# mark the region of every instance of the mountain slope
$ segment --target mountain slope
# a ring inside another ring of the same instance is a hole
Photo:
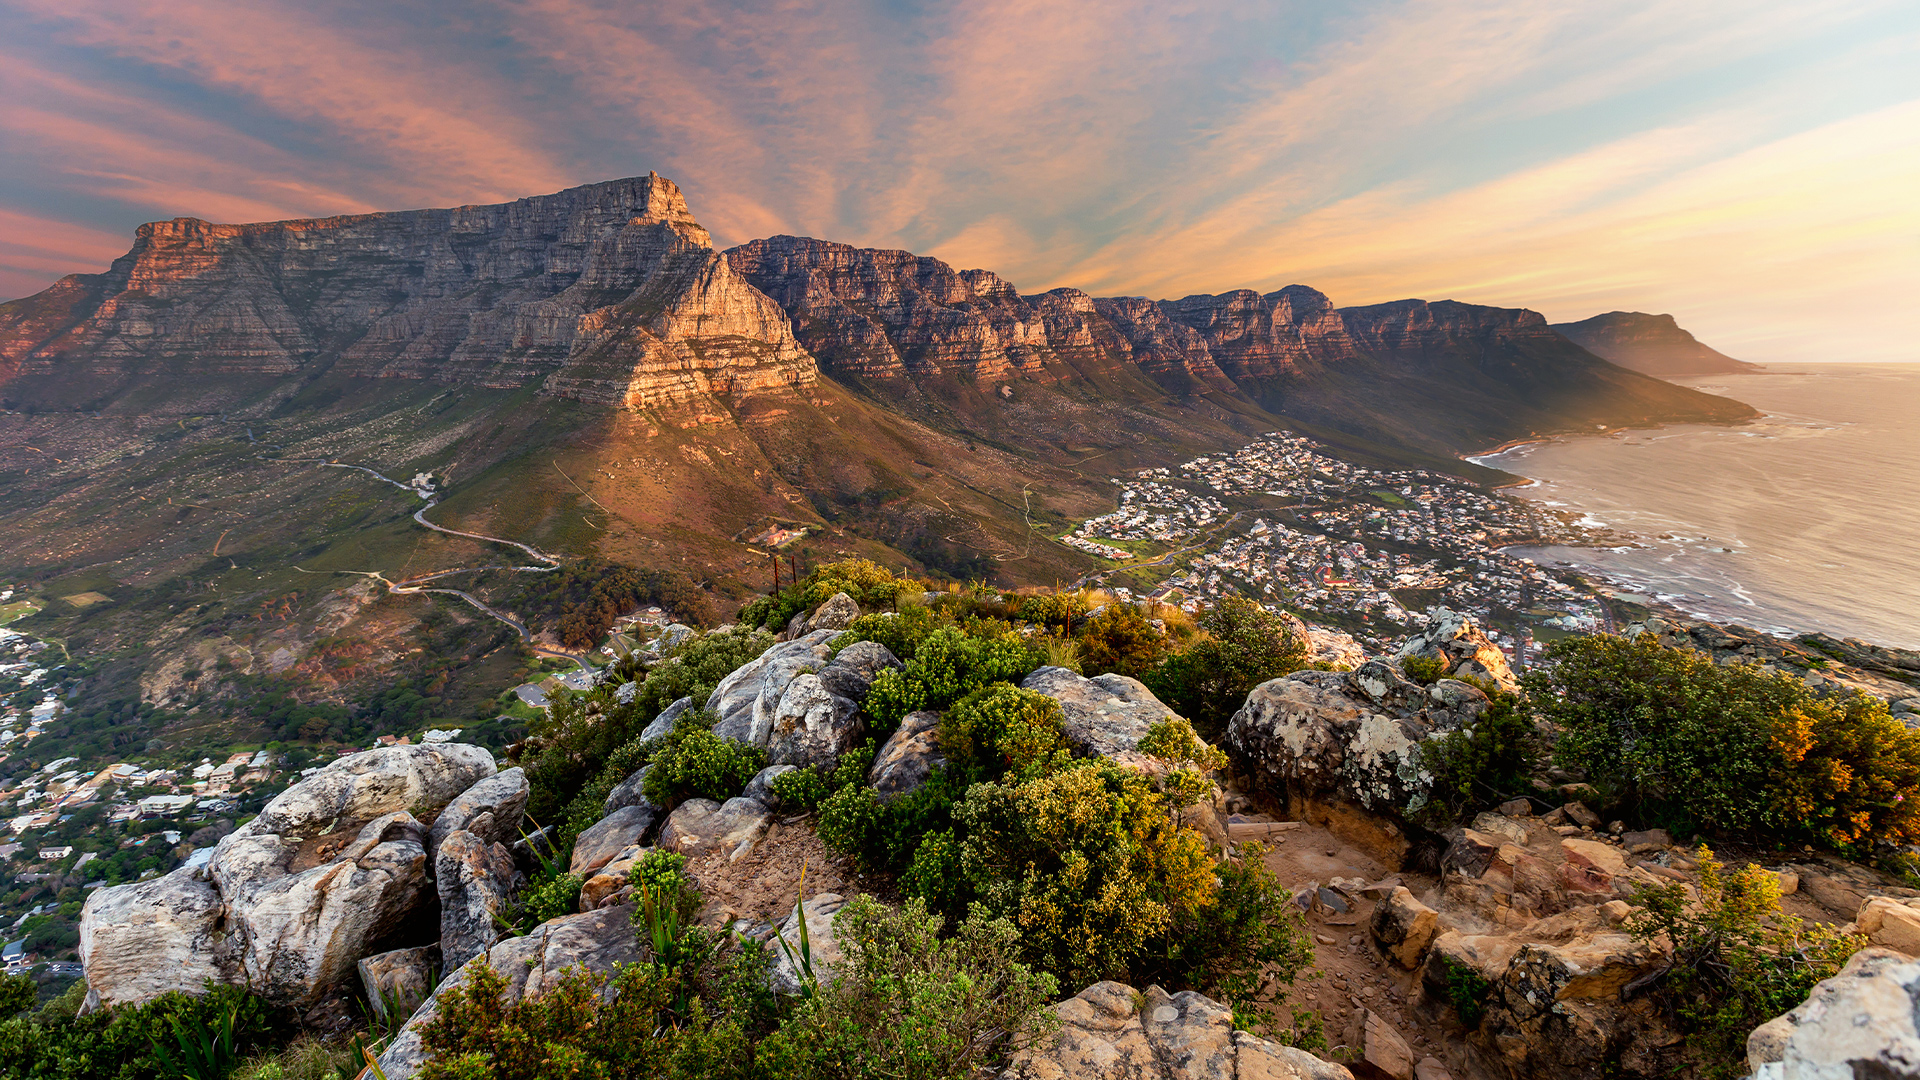
[[[1614,311],[1577,322],[1553,324],[1552,329],[1586,349],[1619,366],[1661,378],[1690,375],[1732,373],[1759,370],[1757,366],[1732,359],[1698,341],[1692,334],[1679,326],[1672,315]]]

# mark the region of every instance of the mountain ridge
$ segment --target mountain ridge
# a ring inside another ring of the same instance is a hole
[[[1698,341],[1692,334],[1680,326],[1671,314],[1613,311],[1576,322],[1553,324],[1552,329],[1599,356],[1622,367],[1659,377],[1747,372],[1761,370],[1757,365],[1735,360]]]

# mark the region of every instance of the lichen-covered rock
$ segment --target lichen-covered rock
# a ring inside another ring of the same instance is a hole
[[[171,991],[200,992],[208,979],[218,983],[238,982],[239,961],[222,926],[224,906],[215,887],[194,869],[183,868],[149,881],[96,889],[90,893],[80,916],[78,951],[89,987],[89,1001],[98,1006],[137,1005]]]
[[[824,981],[829,978],[829,968],[843,956],[836,934],[837,915],[847,902],[840,895],[833,893],[821,893],[805,901],[798,910],[790,913],[777,932],[777,936],[786,942],[787,948],[783,950],[776,942],[771,946],[773,962],[769,972],[770,985],[777,993],[794,995],[802,992],[801,973],[787,954],[799,955],[801,950],[799,927],[802,911],[806,920],[811,967],[815,976]]]
[[[1485,636],[1470,615],[1445,608],[1432,608],[1427,613],[1428,623],[1424,630],[1405,641],[1395,654],[1395,661],[1410,657],[1435,658],[1441,660],[1443,673],[1455,679],[1472,678],[1487,680],[1510,692],[1518,691],[1518,683],[1502,650]]]
[[[464,985],[478,964],[487,963],[508,982],[502,1001],[507,1006],[548,993],[576,966],[597,974],[610,974],[618,964],[638,963],[645,958],[631,924],[631,906],[610,906],[587,913],[548,920],[523,936],[504,939],[485,954],[477,956],[440,984],[432,996],[416,1010],[379,1060],[381,1072],[389,1080],[408,1080],[425,1065],[427,1054],[418,1030],[436,1014],[436,1000],[454,987]]]
[[[1747,1040],[1747,1063],[1755,1080],[1890,1080],[1920,1077],[1920,1018],[1914,1002],[1920,1001],[1920,963],[1910,956],[1888,948],[1870,947],[1854,954],[1840,973],[1817,984],[1803,1004],[1755,1029]]]
[[[713,730],[718,737],[766,748],[775,712],[790,681],[803,672],[821,672],[830,662],[828,643],[839,631],[823,630],[805,634],[791,641],[776,644],[759,657],[728,674],[709,696],[705,707],[717,717]]]
[[[766,832],[773,815],[768,807],[750,798],[734,797],[722,804],[706,799],[690,799],[673,809],[661,831],[658,846],[664,849],[678,852],[691,858],[715,852],[724,853],[730,862],[737,861],[752,852]]]
[[[621,808],[582,832],[575,841],[569,872],[585,878],[604,866],[623,850],[642,842],[658,819],[658,808],[650,803],[641,803]]]
[[[1657,969],[1665,957],[1653,947],[1618,931],[1585,933],[1562,944],[1521,943],[1486,995],[1487,1010],[1475,1037],[1495,1048],[1513,1075],[1566,1077],[1572,1080],[1594,1080],[1621,1075],[1656,1075],[1663,1072],[1659,1055],[1679,1040],[1663,1028],[1657,1012],[1646,1000],[1623,1004],[1620,993],[1627,985]]]
[[[818,673],[797,674],[786,686],[772,716],[765,745],[770,763],[800,766],[830,766],[857,743],[866,729],[857,703],[828,690]]]
[[[649,764],[624,779],[609,792],[603,807],[604,814],[610,815],[621,809],[636,806],[646,806],[658,813],[659,809],[645,794],[645,783],[650,771],[654,766]]]
[[[642,741],[650,741],[664,737],[672,731],[675,722],[694,705],[690,697],[684,697],[674,701],[664,708],[643,730],[640,737]]]
[[[475,834],[488,843],[511,843],[520,836],[524,808],[529,796],[529,783],[522,768],[513,767],[479,781],[454,798],[434,820],[429,835],[429,857],[433,857],[446,837],[454,831],[464,830]],[[487,819],[483,824],[479,821],[484,815]]]
[[[773,780],[794,770],[797,766],[786,764],[768,766],[755,775],[748,783],[741,796],[753,800],[775,811],[780,810],[782,801],[773,788]]]
[[[937,743],[940,714],[929,711],[916,711],[908,714],[877,752],[868,774],[868,784],[883,798],[906,794],[924,784],[935,769],[944,767],[946,760]]]
[[[1154,724],[1178,717],[1138,680],[1112,672],[1088,679],[1065,668],[1048,666],[1034,671],[1020,684],[1023,688],[1053,697],[1061,705],[1063,734],[1078,752],[1090,756],[1111,757],[1134,750]]]
[[[856,702],[864,702],[874,680],[882,671],[902,667],[901,662],[883,645],[877,642],[861,641],[849,645],[840,651],[820,674],[821,682],[833,693]]]
[[[457,830],[446,837],[440,845],[434,861],[436,886],[440,904],[440,948],[444,970],[451,972],[495,942],[499,936],[499,921],[506,913],[518,875],[510,850],[503,844],[467,830]]]
[[[254,833],[310,837],[353,829],[384,815],[398,812],[421,813],[430,821],[465,791],[497,772],[493,757],[485,748],[466,744],[444,743],[379,748],[339,758],[312,776],[297,783],[272,800],[249,826]]]
[[[845,631],[861,613],[858,605],[846,592],[837,592],[815,610],[807,620],[806,627],[808,631],[828,630]]]
[[[1262,1080],[1352,1080],[1352,1072],[1340,1065],[1320,1060],[1305,1051],[1269,1042],[1234,1028],[1230,1009],[1190,990],[1169,996],[1156,985],[1142,992],[1111,980],[1095,984],[1051,1008],[1061,1023],[1058,1033],[1014,1054],[999,1080]]]

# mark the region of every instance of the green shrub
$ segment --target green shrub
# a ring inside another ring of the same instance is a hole
[[[1001,681],[977,689],[953,704],[941,718],[938,734],[940,748],[948,763],[947,767],[970,779],[997,780],[1010,773],[1022,777],[1059,767],[1071,754],[1063,732],[1061,707],[1054,698]]]
[[[1472,725],[1423,742],[1418,749],[1420,767],[1433,776],[1426,803],[1410,806],[1409,811],[1439,829],[1450,827],[1474,810],[1492,806],[1529,790],[1530,779],[1545,757],[1545,745],[1530,715],[1515,696],[1495,691],[1488,710]]]
[[[1865,938],[1781,914],[1777,878],[1753,864],[1728,874],[1704,844],[1695,853],[1699,865],[1697,901],[1679,883],[1637,887],[1630,901],[1637,908],[1624,925],[1638,941],[1671,943],[1671,960],[1654,989],[1689,1034],[1688,1048],[1700,1073],[1719,1080],[1745,1075],[1745,1038],[1756,1026],[1803,1003],[1816,983],[1839,972],[1850,955],[1866,944]]]
[[[771,785],[773,792],[781,801],[782,805],[814,810],[833,794],[849,785],[863,785],[875,753],[874,743],[869,739],[863,745],[844,752],[832,768],[797,768],[775,777]]]
[[[872,641],[882,645],[903,662],[913,659],[920,642],[937,629],[953,625],[952,620],[934,609],[918,604],[902,604],[897,612],[869,613],[857,617],[846,631],[834,638],[830,645],[836,652],[857,641]]]
[[[810,571],[798,585],[788,587],[777,594],[758,598],[742,609],[737,620],[741,625],[781,630],[794,615],[823,603],[837,593],[844,592],[866,611],[879,607],[893,607],[903,591],[918,592],[923,590],[918,583],[904,578],[897,578],[888,570],[869,560],[853,559],[823,565]]]
[[[1487,991],[1493,989],[1478,972],[1456,960],[1445,960],[1447,971],[1447,1000],[1452,1003],[1454,1012],[1460,1014],[1460,1021],[1469,1031],[1480,1026],[1480,1022],[1487,1014]]]
[[[1554,752],[1563,764],[1579,769],[1626,814],[1664,818],[1774,841],[1795,840],[1845,848],[1872,840],[1910,844],[1920,839],[1920,735],[1892,720],[1882,702],[1860,695],[1818,696],[1796,677],[1743,663],[1721,665],[1695,651],[1661,646],[1650,634],[1632,638],[1597,634],[1551,644],[1544,663],[1524,679],[1534,711],[1559,732]]]
[[[1422,685],[1431,685],[1446,674],[1446,663],[1440,656],[1428,656],[1410,655],[1400,659],[1400,667],[1407,678]]]
[[[1264,847],[1249,842],[1213,867],[1219,882],[1209,903],[1176,909],[1163,954],[1147,957],[1143,964],[1155,982],[1172,991],[1195,989],[1228,1003],[1238,1011],[1258,1012],[1269,1017],[1297,976],[1313,963],[1312,941],[1288,890],[1263,863]]]
[[[770,1080],[964,1080],[998,1054],[1029,1044],[1052,1030],[1053,1023],[1043,1007],[1059,990],[1053,977],[1032,971],[1016,958],[1019,932],[1010,922],[975,915],[962,922],[951,939],[940,939],[941,920],[913,899],[897,910],[860,896],[838,914],[835,927],[844,955],[833,967],[834,978],[797,1007],[789,1019],[756,1049],[756,1064]]]
[[[563,874],[529,885],[523,894],[520,902],[522,917],[517,924],[523,929],[530,929],[552,919],[577,913],[580,895],[583,887],[583,878],[572,874]]]
[[[1263,682],[1308,667],[1306,645],[1283,619],[1248,599],[1223,596],[1199,621],[1204,635],[1184,652],[1175,654],[1143,674],[1142,681],[1175,712],[1191,720],[1198,732],[1210,740],[1219,739],[1233,714],[1242,707],[1250,690]]]
[[[1079,591],[1037,594],[1023,598],[1016,610],[1019,619],[1062,633],[1070,633],[1075,622],[1085,616],[1089,609],[1086,593]]]
[[[902,669],[891,669],[880,674],[873,682],[863,708],[876,720],[878,731],[890,731],[911,711],[944,709],[973,691],[994,682],[1016,682],[1040,666],[1041,654],[1028,642],[1012,631],[979,637],[955,627],[941,627],[920,641]]]
[[[835,851],[854,856],[863,868],[870,871],[902,872],[914,863],[919,846],[928,834],[953,826],[953,804],[966,788],[951,769],[935,770],[922,785],[908,793],[883,800],[858,777],[843,781],[819,807],[815,826],[823,842]]]
[[[116,1007],[77,1017],[67,1009],[50,1007],[0,1023],[0,1066],[8,1080],[62,1080],[75,1077],[104,1080],[172,1080],[181,1073],[168,1067],[155,1049],[160,1046],[177,1058],[180,1054],[176,1025],[190,1033],[213,1030],[231,1020],[234,1050],[238,1055],[254,1051],[276,1040],[284,1029],[281,1018],[262,1000],[239,987],[210,985],[203,996],[172,992],[138,1007]]]
[[[1081,650],[1083,673],[1089,676],[1113,672],[1136,678],[1162,662],[1168,650],[1167,636],[1151,624],[1140,609],[1130,604],[1112,602],[1087,621],[1077,637]]]
[[[765,767],[765,752],[757,747],[721,738],[709,730],[714,717],[701,711],[689,711],[676,720],[672,732],[653,750],[651,766],[643,788],[648,799],[661,806],[669,808],[691,797],[723,801],[741,794],[749,780]]]

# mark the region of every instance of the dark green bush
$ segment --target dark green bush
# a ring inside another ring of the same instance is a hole
[[[1400,667],[1407,678],[1422,685],[1431,685],[1446,674],[1446,664],[1442,657],[1410,655],[1400,659]]]
[[[1547,749],[1531,716],[1514,695],[1494,692],[1488,710],[1471,726],[1424,741],[1419,748],[1419,765],[1434,777],[1425,805],[1409,807],[1415,815],[1440,830],[1451,826],[1472,812],[1528,792],[1531,778],[1542,762]]]
[[[1023,778],[1062,765],[1071,752],[1062,730],[1062,712],[1054,698],[1001,681],[976,689],[952,705],[942,717],[938,731],[939,746],[948,763],[947,768],[970,780],[997,780],[1010,773]]]
[[[237,1050],[242,1053],[270,1045],[286,1032],[281,1018],[262,1000],[239,987],[211,985],[203,996],[172,992],[142,1006],[106,1009],[83,1017],[52,1007],[0,1023],[0,1074],[11,1080],[66,1080],[82,1077],[103,1080],[172,1080],[178,1073],[168,1068],[155,1050],[157,1043],[178,1057],[176,1023],[191,1032],[215,1029],[230,1013]]]
[[[919,593],[923,587],[909,579],[897,578],[885,568],[868,560],[852,559],[823,565],[813,569],[797,585],[787,587],[777,594],[758,598],[742,609],[737,619],[741,625],[781,631],[794,615],[823,603],[837,593],[844,592],[866,611],[893,607],[902,591]]]
[[[1086,596],[1082,591],[1033,594],[1022,599],[1016,611],[1019,619],[1065,634],[1070,633],[1075,623],[1087,614],[1089,607]]]
[[[1277,1007],[1293,980],[1313,963],[1312,941],[1288,890],[1263,863],[1264,849],[1257,843],[1246,843],[1214,866],[1218,882],[1210,903],[1178,909],[1166,935],[1164,953],[1146,955],[1136,969],[1144,968],[1154,981],[1171,991],[1195,989],[1227,1002],[1238,1011],[1263,1012]]]
[[[529,885],[523,894],[520,903],[522,914],[519,924],[521,929],[528,929],[555,918],[576,913],[584,879],[572,874],[562,874]]]
[[[712,715],[695,709],[679,716],[672,730],[651,753],[651,766],[643,788],[648,799],[663,807],[671,807],[691,797],[722,801],[741,794],[749,780],[765,767],[766,752],[751,745],[720,738],[711,732]]]
[[[874,681],[864,706],[881,731],[890,731],[910,712],[928,709],[943,710],[971,692],[994,682],[1017,682],[1039,667],[1044,657],[1035,646],[1011,631],[978,637],[954,626],[935,630],[920,641],[903,668],[884,671]]]
[[[1076,638],[1080,648],[1081,672],[1089,677],[1111,672],[1136,678],[1160,664],[1166,656],[1169,646],[1165,633],[1152,625],[1140,609],[1132,605],[1115,601],[1087,621]]]
[[[772,783],[773,792],[784,804],[812,811],[834,793],[848,786],[863,785],[875,754],[874,742],[869,740],[843,754],[832,768],[797,768],[776,777]]]
[[[1198,620],[1205,634],[1184,652],[1173,655],[1143,675],[1142,680],[1165,703],[1177,713],[1191,720],[1201,736],[1217,741],[1253,686],[1307,667],[1306,645],[1283,619],[1248,599],[1224,596]]]

